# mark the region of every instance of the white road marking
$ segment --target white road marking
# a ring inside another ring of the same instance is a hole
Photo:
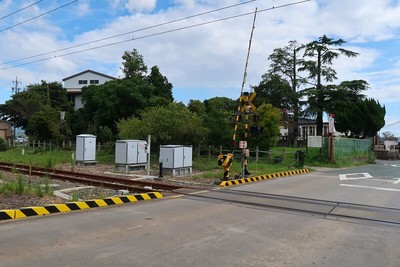
[[[366,179],[372,178],[372,176],[368,173],[351,173],[349,174],[339,174],[339,177],[341,181],[349,180]],[[357,177],[351,178],[351,177],[349,178],[348,176],[356,176],[358,175],[362,175],[362,177]]]
[[[340,186],[354,187],[365,188],[379,190],[387,191],[391,191],[400,192],[400,189],[386,188],[379,187],[363,186],[359,185],[345,184],[340,184]]]
[[[398,167],[400,167],[399,165],[395,164],[382,164],[385,166]]]
[[[144,226],[142,225],[138,225],[136,226],[127,228],[127,230],[133,230],[134,229],[141,228]]]
[[[400,182],[400,178],[395,178],[393,179],[398,179],[394,182],[392,183],[394,184],[399,184]]]

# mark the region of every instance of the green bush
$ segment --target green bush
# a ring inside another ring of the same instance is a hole
[[[0,138],[0,151],[6,151],[7,148],[5,140],[2,138]]]

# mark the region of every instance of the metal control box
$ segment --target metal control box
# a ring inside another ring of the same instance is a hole
[[[120,165],[143,164],[147,164],[147,142],[142,140],[117,140],[115,147],[115,164]]]
[[[175,169],[192,167],[192,147],[190,146],[176,145],[161,145],[160,148],[160,155],[159,162],[163,164],[163,168],[171,169]]]
[[[79,162],[94,162],[96,159],[96,136],[89,134],[82,134],[76,136],[76,161]]]

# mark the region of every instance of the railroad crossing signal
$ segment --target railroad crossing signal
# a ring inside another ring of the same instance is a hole
[[[255,111],[256,109],[256,107],[251,101],[255,98],[256,94],[255,92],[250,92],[252,93],[245,92],[244,94],[243,92],[242,100],[244,101],[244,105],[241,107],[240,111],[243,112],[247,112],[247,113],[251,111]],[[250,109],[252,110],[249,110]]]

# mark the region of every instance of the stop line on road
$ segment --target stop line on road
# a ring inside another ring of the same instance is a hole
[[[364,173],[355,173],[343,174],[339,174],[339,177],[340,181],[359,180],[363,180],[367,179],[372,180],[383,180],[389,182],[387,179],[373,179],[372,175],[366,172]],[[341,183],[340,186],[351,187],[365,188],[377,190],[389,191],[393,191],[400,192],[400,189],[392,188],[378,187],[362,185],[351,184],[347,184]],[[400,177],[392,178],[394,180],[396,180],[391,183],[395,185],[400,184]],[[389,165],[394,167],[398,167],[400,166],[394,165]]]
[[[339,174],[339,177],[341,181],[346,180],[352,180],[365,179],[374,178],[368,173],[352,173],[350,174]]]

